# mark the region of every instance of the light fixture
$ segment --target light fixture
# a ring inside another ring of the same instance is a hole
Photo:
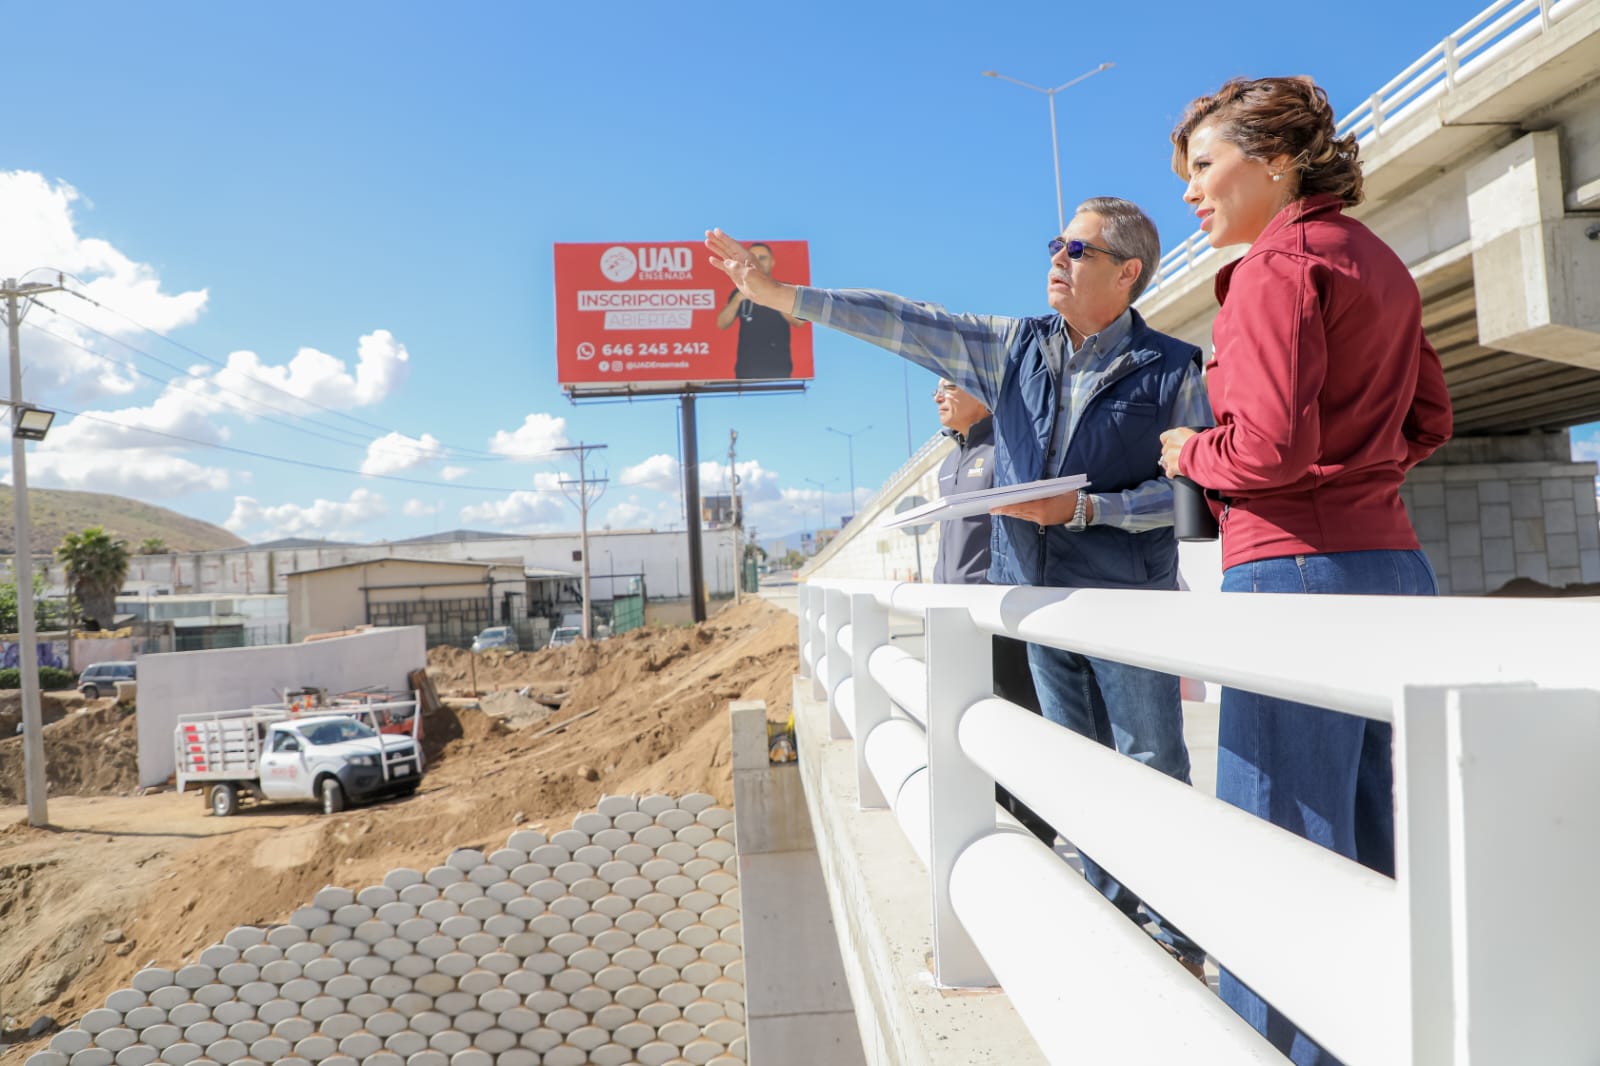
[[[53,422],[55,415],[54,411],[19,404],[13,408],[13,437],[34,442],[44,440]]]

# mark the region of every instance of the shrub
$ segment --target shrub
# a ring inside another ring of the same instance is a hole
[[[72,671],[55,667],[44,666],[39,668],[39,680],[41,690],[53,690],[75,688],[78,677]],[[20,671],[16,668],[0,668],[0,690],[21,688]]]

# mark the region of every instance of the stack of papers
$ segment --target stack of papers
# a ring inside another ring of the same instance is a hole
[[[885,528],[896,528],[988,513],[995,507],[1044,499],[1087,487],[1090,481],[1083,475],[1068,476],[948,495],[940,499],[887,517],[878,524]]]

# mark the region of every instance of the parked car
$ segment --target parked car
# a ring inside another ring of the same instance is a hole
[[[87,667],[80,676],[78,688],[83,697],[93,699],[105,695],[115,695],[115,682],[120,681],[132,681],[136,679],[136,663],[132,661],[107,661],[93,664]]]
[[[508,626],[486,628],[474,638],[471,649],[475,654],[495,648],[507,649],[513,651],[519,650],[519,643],[515,628]]]
[[[557,628],[552,632],[548,647],[558,647],[571,645],[581,638],[581,628],[577,626],[563,626]]]

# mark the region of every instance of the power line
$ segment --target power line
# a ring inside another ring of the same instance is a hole
[[[48,311],[136,354],[144,357],[171,370],[187,379],[207,384],[221,392],[236,396],[250,404],[279,412],[317,427],[356,438],[355,440],[340,443],[358,443],[365,447],[375,439],[362,432],[337,426],[331,426],[316,420],[305,414],[229,387],[214,379],[200,378],[188,369],[169,362],[123,339],[107,333],[55,308],[35,300],[38,305]],[[97,352],[81,343],[33,323],[27,323],[34,328],[40,330],[95,357],[115,363],[110,357]],[[474,449],[448,448],[453,452],[473,461],[504,461],[507,457]],[[311,401],[302,399],[293,393],[250,376],[241,374],[246,379],[311,406],[326,409]],[[166,384],[170,382],[151,375],[144,374],[152,379]],[[235,408],[243,413],[255,415],[253,411],[242,408]],[[333,440],[337,438],[323,438]]]
[[[62,290],[124,320],[138,328],[219,369],[233,370],[228,364],[144,324],[126,313],[74,290]],[[407,435],[395,429],[358,417],[298,395],[272,382],[235,370],[233,371],[246,379],[300,403],[381,433]],[[182,373],[188,374],[187,368],[177,368],[152,354],[55,309],[45,308],[106,339]],[[477,456],[479,461],[500,461],[510,457],[478,449],[446,444],[450,451],[462,456]],[[276,407],[295,417],[310,420],[308,416]],[[324,426],[337,432],[353,433],[354,431]],[[555,458],[549,454],[522,458]],[[73,275],[65,274],[82,285],[87,284]],[[256,398],[249,398],[253,402],[271,406]]]
[[[359,440],[347,440],[321,433],[230,403],[219,397],[219,401],[231,409],[251,417],[288,429],[296,434],[314,437],[347,447],[364,448],[375,442],[364,437]],[[91,357],[122,369],[123,364],[73,339],[31,322],[23,322],[30,328],[78,349]],[[163,378],[128,363],[125,368],[139,376],[165,386],[174,385],[175,379]],[[355,433],[353,431],[327,426],[317,422],[309,422],[312,425],[344,433]],[[244,395],[211,382],[220,391],[243,397]],[[184,371],[178,371],[184,374],[187,380],[203,382]],[[303,417],[290,413],[292,417]],[[47,310],[52,309],[39,304]],[[156,359],[164,365],[170,365]]]
[[[265,401],[221,384],[195,375],[186,368],[175,365],[120,338],[111,335],[35,299],[30,302],[99,336],[172,370],[186,379],[209,385],[219,391],[238,397],[247,403],[275,410],[319,428],[350,435],[357,440],[348,441],[311,432],[237,405],[227,405],[240,413],[282,426],[298,434],[313,436],[348,446],[368,447],[379,439],[317,421],[304,414]],[[559,458],[560,450],[514,456],[458,447],[439,441],[444,453],[437,458],[455,457],[465,462],[535,461]],[[23,323],[104,362],[120,368],[122,364],[76,340],[31,322]],[[126,364],[127,369],[158,384],[172,385],[174,381],[150,373],[132,364]],[[247,375],[242,376],[297,400],[297,395]],[[386,432],[420,443],[420,438],[391,430]],[[84,299],[89,299],[68,290],[61,290]],[[314,406],[320,406],[311,401],[302,401]]]
[[[124,431],[142,433],[184,443],[199,448],[227,452],[263,460],[363,478],[459,490],[503,493],[526,492],[545,494],[558,490],[534,488],[509,488],[497,486],[469,485],[384,474],[368,473],[352,469],[290,458],[219,443],[203,441],[147,427],[130,425],[92,414],[63,408],[54,408],[57,412],[115,427]]]

